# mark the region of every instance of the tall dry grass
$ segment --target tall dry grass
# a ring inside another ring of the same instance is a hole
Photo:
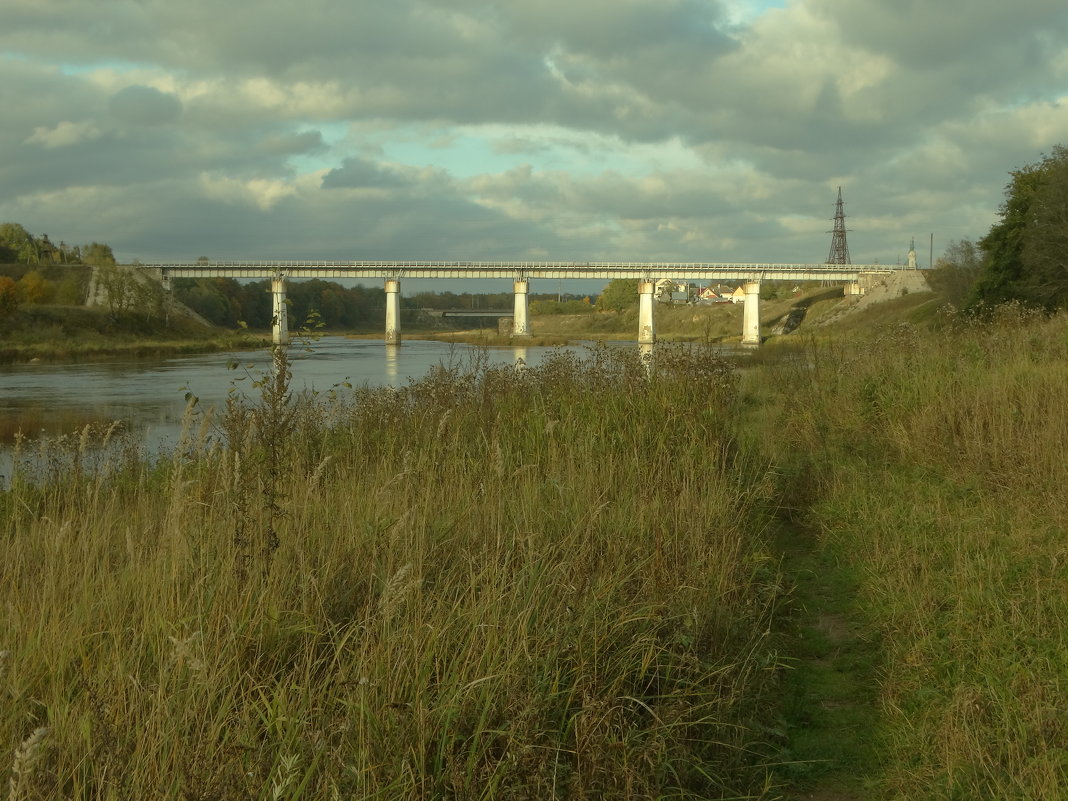
[[[708,352],[663,348],[654,370],[630,352],[599,350],[584,359],[563,353],[525,371],[472,364],[447,367],[410,386],[290,399],[283,356],[255,399],[234,398],[216,419],[194,420],[172,459],[149,464],[133,447],[109,450],[104,464],[88,465],[79,443],[56,455],[43,476],[25,465],[0,499],[0,584],[6,591],[0,623],[0,745],[11,758],[9,799],[52,798],[756,798],[767,792],[761,742],[778,657],[768,633],[781,585],[759,529],[769,487],[762,466],[736,447],[730,419],[736,380],[730,368]]]
[[[752,379],[752,397],[776,397],[780,410],[768,445],[775,450],[790,489],[786,497],[821,535],[823,545],[860,576],[860,605],[886,659],[879,692],[883,722],[878,743],[886,762],[871,796],[904,799],[1068,799],[1068,436],[1068,316],[1046,318],[1007,306],[984,320],[964,319],[948,312],[937,331],[922,335],[910,326],[894,326],[864,344],[812,346]]]

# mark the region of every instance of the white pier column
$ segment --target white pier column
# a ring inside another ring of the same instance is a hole
[[[385,331],[385,344],[390,345],[399,345],[401,341],[399,304],[400,286],[399,280],[393,279],[385,279],[386,314]]]
[[[761,341],[760,332],[759,298],[760,290],[760,281],[749,281],[744,284],[745,297],[743,311],[743,321],[742,344],[753,345],[759,345]]]
[[[655,344],[654,297],[655,283],[650,280],[643,280],[638,283],[639,299],[639,331],[638,340],[639,344]]]
[[[160,272],[160,280],[162,291],[162,307],[164,318],[164,324],[169,327],[171,310],[173,303],[173,299],[169,273],[161,269]]]
[[[529,282],[525,280],[518,280],[513,283],[514,297],[514,308],[512,337],[531,337],[528,319],[528,298]]]
[[[290,341],[287,312],[286,295],[286,278],[282,276],[273,276],[271,280],[272,306],[272,340],[275,345],[288,345]]]
[[[844,296],[858,296],[863,294],[863,290],[859,281],[849,282],[845,284],[843,292]]]

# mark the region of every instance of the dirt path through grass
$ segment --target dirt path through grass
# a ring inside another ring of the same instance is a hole
[[[814,534],[795,524],[785,522],[776,539],[783,555],[783,570],[794,585],[795,611],[787,626],[793,648],[794,668],[787,673],[784,685],[785,745],[780,776],[791,788],[783,797],[789,801],[859,801],[868,797],[864,786],[877,766],[872,741],[877,722],[876,699],[876,674],[881,655],[877,642],[865,633],[856,605],[855,582],[848,567],[823,548]]]

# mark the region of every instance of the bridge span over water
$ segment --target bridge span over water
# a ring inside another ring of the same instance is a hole
[[[903,269],[876,265],[741,263],[505,261],[486,262],[472,261],[200,261],[187,263],[162,263],[142,265],[142,269],[154,271],[167,287],[171,278],[224,277],[242,279],[270,279],[273,302],[273,339],[281,345],[289,341],[285,296],[287,280],[302,278],[383,279],[386,296],[385,337],[387,344],[400,344],[400,284],[402,279],[511,279],[514,293],[513,337],[531,336],[527,301],[531,279],[638,280],[639,318],[638,343],[655,343],[654,295],[656,283],[664,279],[675,281],[741,281],[745,291],[742,344],[759,345],[759,295],[762,281],[807,281],[814,280],[844,282],[846,294],[861,294],[863,277]]]

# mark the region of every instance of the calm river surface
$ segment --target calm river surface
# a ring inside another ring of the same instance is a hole
[[[157,360],[123,360],[74,364],[24,364],[0,366],[0,418],[6,418],[6,428],[55,431],[80,428],[79,420],[122,420],[133,432],[142,434],[149,450],[174,444],[179,434],[188,392],[198,396],[201,407],[222,405],[232,385],[253,398],[258,391],[250,386],[253,378],[267,373],[271,363],[268,349],[248,352],[202,354]],[[471,362],[479,349],[469,345],[413,340],[388,348],[382,340],[358,340],[327,336],[311,345],[309,351],[295,344],[290,350],[293,372],[292,389],[326,391],[346,380],[354,386],[401,386],[424,375],[435,365]],[[514,364],[518,358],[535,365],[556,348],[533,347],[485,349],[486,357],[492,364]],[[0,474],[11,463],[0,455]],[[235,370],[227,366],[236,360],[242,366]]]

